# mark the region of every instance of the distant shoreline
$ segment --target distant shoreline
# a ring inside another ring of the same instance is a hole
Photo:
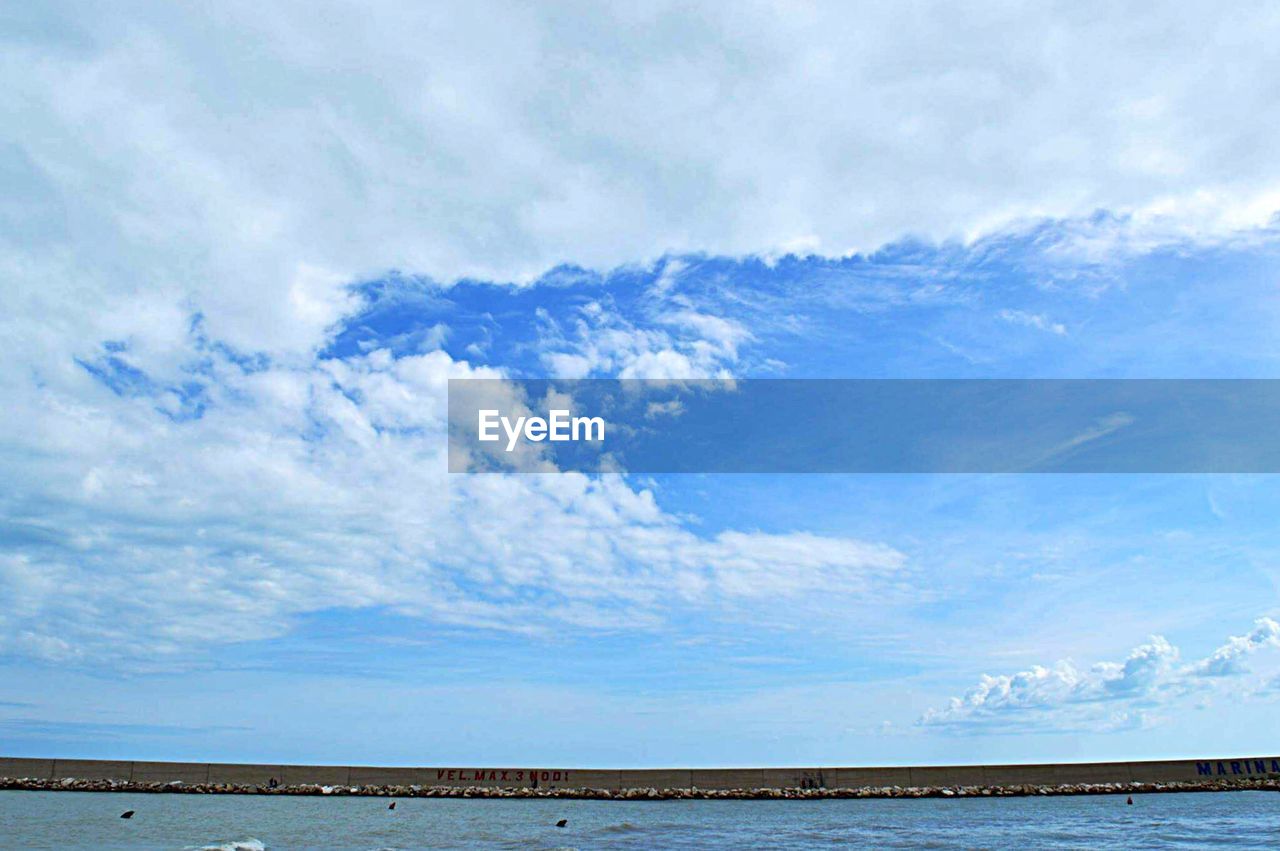
[[[957,766],[695,769],[624,769],[389,767],[0,758],[0,789],[18,790],[222,794],[348,795],[412,797],[570,797],[616,799],[731,798],[950,797],[1098,794],[1236,790],[1245,789],[1280,791],[1280,756],[1223,759]]]

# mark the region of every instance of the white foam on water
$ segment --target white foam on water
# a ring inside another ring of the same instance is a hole
[[[219,844],[200,846],[198,851],[265,851],[266,847],[262,841],[254,838],[230,841]]]

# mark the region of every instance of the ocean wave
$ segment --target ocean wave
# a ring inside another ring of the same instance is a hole
[[[629,822],[621,822],[623,823],[607,825],[601,828],[599,832],[608,834],[615,833],[626,833],[639,832],[645,829]]]
[[[608,824],[598,828],[598,832],[604,834],[660,833],[678,832],[686,835],[707,830],[707,825],[685,822],[657,822],[638,824],[625,821],[620,823]]]
[[[265,851],[266,847],[262,841],[254,838],[248,838],[248,839],[229,841],[218,844],[212,844],[196,847],[193,851]]]

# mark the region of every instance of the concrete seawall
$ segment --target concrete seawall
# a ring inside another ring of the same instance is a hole
[[[1056,786],[1071,784],[1151,783],[1247,780],[1280,777],[1280,756],[1127,762],[957,766],[611,770],[562,768],[394,767],[120,761],[61,759],[0,758],[0,778],[48,780],[107,780],[138,784],[165,783],[266,786],[273,780],[284,786],[411,786],[464,788],[597,789],[847,789],[875,787]]]

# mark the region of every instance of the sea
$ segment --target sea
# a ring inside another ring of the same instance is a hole
[[[964,848],[1126,848],[1280,847],[1280,794],[1272,792],[1191,793],[1135,795],[1131,806],[1122,795],[988,799],[920,799],[613,801],[550,799],[398,799],[393,810],[385,798],[0,791],[0,847],[7,849],[217,849],[221,851],[263,851],[267,849],[655,849]],[[119,818],[127,810],[134,810],[132,819]]]

